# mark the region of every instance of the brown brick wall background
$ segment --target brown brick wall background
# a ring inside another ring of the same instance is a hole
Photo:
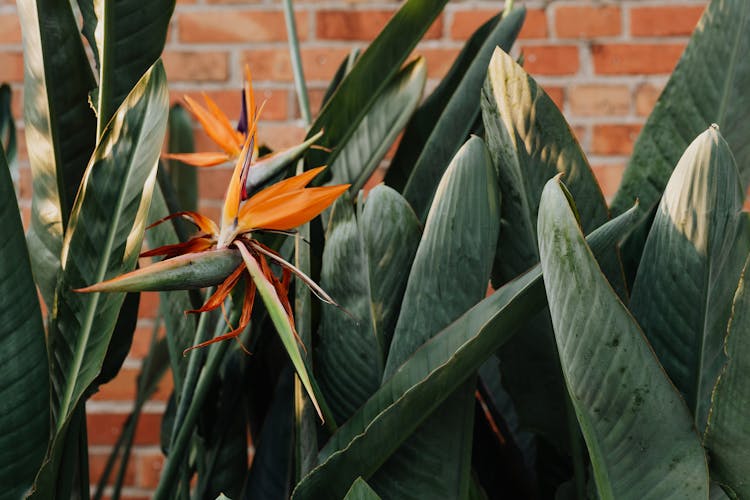
[[[620,1],[574,0],[567,1],[515,0],[528,8],[526,23],[516,47],[525,54],[526,67],[550,93],[574,129],[608,198],[613,194],[638,133],[682,51],[707,0],[632,0]],[[268,99],[258,135],[274,149],[297,143],[304,134],[296,103],[281,2],[276,0],[178,0],[164,56],[174,101],[184,94],[209,93],[230,116],[238,115],[243,63],[249,62],[260,98]],[[305,72],[315,113],[329,78],[352,47],[365,47],[400,4],[386,0],[297,0],[295,4]],[[121,374],[88,404],[92,483],[96,481],[129,408],[141,359],[147,350],[157,303],[155,294],[144,294],[134,346]],[[429,89],[436,84],[473,30],[502,7],[502,1],[451,1],[416,51],[428,59]],[[146,498],[158,479],[161,462],[158,440],[160,416],[171,388],[168,380],[146,407],[139,429],[132,465],[126,478],[127,498]],[[0,0],[0,81],[10,81],[15,92],[14,111],[20,119],[23,77],[21,35],[13,0]],[[200,171],[202,210],[216,216],[230,172],[229,168]],[[21,169],[21,204],[27,218],[30,205],[30,177],[25,155],[23,125],[19,118]],[[198,150],[210,147],[206,136],[196,133]]]

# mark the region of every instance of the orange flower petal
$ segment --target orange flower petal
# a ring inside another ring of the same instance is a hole
[[[202,106],[197,103],[187,95],[184,99],[187,108],[199,122],[209,137],[223,149],[229,155],[233,157],[239,154],[240,148],[237,143],[237,138],[233,129],[228,130],[223,122]]]
[[[225,153],[219,152],[201,152],[199,153],[173,153],[163,154],[161,158],[180,161],[187,164],[198,167],[210,167],[222,164],[231,160],[231,157]]]
[[[307,188],[285,193],[267,200],[260,204],[256,203],[242,214],[238,226],[238,232],[242,233],[257,229],[288,230],[308,222],[319,214],[334,202],[350,186],[347,184],[327,187]]]
[[[240,218],[245,213],[253,210],[253,207],[262,205],[271,199],[287,192],[294,191],[301,189],[308,185],[320,172],[327,167],[324,166],[306,171],[301,174],[294,176],[276,183],[262,190],[251,197],[243,206],[240,212]]]
[[[220,284],[215,291],[204,304],[201,308],[192,310],[185,311],[188,313],[200,313],[210,311],[220,307],[233,288],[239,280],[245,268],[244,266],[240,266],[227,277],[225,281]]]
[[[244,134],[237,131],[231,123],[225,114],[211,98],[203,91],[202,95],[210,113],[220,122],[225,132],[229,136],[234,137],[236,147],[240,150],[245,138]]]
[[[215,223],[209,218],[199,213],[192,211],[181,211],[169,215],[149,225],[146,229],[149,229],[169,220],[179,217],[184,218],[194,224],[203,232],[212,236],[218,236],[219,230]]]

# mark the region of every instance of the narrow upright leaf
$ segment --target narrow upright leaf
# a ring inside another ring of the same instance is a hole
[[[750,251],[750,229],[747,218],[741,213],[744,197],[738,172],[728,145],[717,129],[712,127],[696,138],[681,158],[668,184],[649,233],[633,288],[631,300],[631,311],[643,329],[662,365],[694,413],[697,429],[704,430],[712,391],[724,361],[723,346],[733,297],[745,259]]]
[[[545,186],[540,205],[538,229],[542,270],[560,358],[567,386],[591,459],[598,495],[603,499],[631,498],[648,499],[707,499],[709,485],[705,455],[686,406],[662,370],[638,325],[607,281],[586,242],[574,214],[569,195],[558,179],[552,179]]]
[[[138,83],[108,125],[88,166],[82,184],[82,191],[74,205],[62,252],[62,275],[58,283],[48,337],[50,348],[53,412],[55,436],[43,468],[37,478],[37,496],[48,499],[54,489],[68,424],[84,393],[100,371],[124,294],[81,294],[72,290],[127,272],[135,266],[146,222],[161,146],[166,128],[168,94],[162,65],[159,61]]]
[[[382,379],[385,359],[411,265],[421,232],[416,216],[403,198],[394,190],[381,185],[371,190],[364,205],[360,202],[357,218],[349,201],[343,198],[335,204],[328,228],[321,275],[321,285],[351,316],[338,308],[322,307],[316,368],[324,392],[338,421],[344,421],[376,391]]]
[[[480,116],[480,95],[488,64],[498,46],[509,51],[522,27],[526,12],[523,7],[512,11],[500,21],[492,35],[486,40],[443,109],[412,170],[403,192],[404,196],[410,203],[421,220],[425,220],[439,180],[454,156],[466,139]]]
[[[19,0],[18,11],[23,33],[24,51],[24,119],[33,190],[30,228],[27,236],[35,279],[46,304],[51,305],[60,262],[63,235],[80,182],[96,141],[96,119],[88,101],[89,91],[95,87],[96,83],[87,59],[70,3],[50,0]]]
[[[745,56],[750,50],[750,39],[747,35],[750,25],[750,3],[744,0],[712,0],[700,20],[686,49],[655,106],[634,147],[634,151],[612,205],[613,213],[620,213],[638,199],[644,214],[657,204],[675,166],[691,141],[713,123],[718,124],[737,160],[744,189],[750,182],[750,142],[746,139],[750,131],[750,95],[746,90],[750,85],[750,67]]]
[[[750,408],[750,387],[748,383],[750,371],[750,294],[747,281],[750,276],[750,257],[746,262],[734,299],[732,316],[726,340],[725,349],[728,360],[720,376],[714,392],[704,442],[709,451],[712,477],[730,488],[740,498],[750,497],[750,420],[748,420],[748,408]]]
[[[422,57],[411,62],[398,73],[383,91],[379,98],[341,149],[330,167],[332,174],[330,184],[351,183],[350,193],[357,194],[377,167],[409,119],[421,99],[426,79],[426,62]]]
[[[458,152],[445,173],[438,187],[412,267],[384,373],[385,381],[424,343],[484,297],[486,290],[499,231],[499,194],[497,180],[486,147],[481,139],[473,136]],[[372,485],[384,498],[413,498],[443,496],[461,498],[468,492],[473,421],[474,378],[470,377],[415,433],[384,465],[373,478]]]
[[[1,143],[0,146],[0,225],[4,231],[0,263],[0,395],[0,430],[0,470],[0,499],[22,498],[31,486],[45,453],[49,434],[49,386],[47,353],[45,345],[45,333],[30,264],[14,189]]]
[[[175,0],[151,0],[147,2],[140,0],[84,0],[93,3],[96,20],[95,36],[96,46],[93,53],[98,54],[99,68],[99,87],[97,95],[98,129],[99,136],[131,90],[143,75],[160,58],[166,39],[168,26],[175,6]],[[87,15],[84,19],[84,32],[88,37],[93,23],[89,7],[82,11]]]

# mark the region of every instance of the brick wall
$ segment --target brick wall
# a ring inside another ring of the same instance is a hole
[[[525,53],[526,68],[542,83],[571,123],[608,198],[614,193],[635,138],[680,55],[707,0],[631,0],[621,1],[573,0],[567,1],[515,0],[530,9],[517,47]],[[232,116],[238,115],[242,65],[249,62],[260,95],[268,100],[259,134],[274,149],[292,144],[303,137],[288,54],[281,2],[277,0],[178,0],[164,57],[174,99],[206,91]],[[364,47],[379,31],[399,3],[385,0],[296,0],[305,71],[315,112],[327,83],[342,58],[355,46]],[[89,404],[92,482],[96,479],[129,409],[140,361],[148,347],[157,301],[154,294],[144,294],[135,344],[120,376],[105,387]],[[501,7],[502,1],[452,1],[434,25],[417,51],[427,58],[431,87],[446,71],[471,32]],[[159,416],[171,388],[168,380],[147,407],[139,429],[133,461],[126,479],[128,498],[145,498],[158,479],[161,457],[158,446]],[[0,80],[10,81],[15,91],[14,110],[20,117],[22,81],[21,37],[13,0],[0,0]],[[230,173],[228,169],[201,170],[201,209],[216,215]],[[21,132],[21,202],[28,218],[30,182]],[[210,147],[206,137],[197,133],[197,148]]]

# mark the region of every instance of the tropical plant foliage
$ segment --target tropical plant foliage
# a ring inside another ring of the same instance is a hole
[[[69,2],[18,0],[25,48],[25,128],[33,181],[32,217],[25,238],[14,197],[15,136],[7,86],[0,89],[0,220],[7,231],[0,274],[0,420],[0,498],[89,498],[85,402],[118,373],[132,341],[140,291],[159,290],[161,301],[152,346],[138,379],[136,401],[95,493],[119,497],[141,409],[169,370],[175,383],[160,429],[166,461],[155,498],[371,499],[438,498],[744,498],[750,496],[750,384],[748,380],[750,301],[745,281],[750,263],[750,218],[742,209],[747,187],[750,66],[744,56],[750,44],[750,8],[745,0],[712,0],[643,131],[610,212],[585,156],[561,112],[509,52],[526,16],[523,7],[508,8],[477,29],[440,85],[425,97],[425,61],[407,59],[447,1],[407,0],[369,48],[344,59],[303,144],[262,156],[254,138],[263,105],[255,102],[249,70],[236,126],[210,99],[168,109],[167,81],[159,58],[175,1],[78,1],[81,26]],[[218,224],[198,213],[195,169],[230,162],[236,166]],[[401,134],[384,186],[359,191]],[[190,114],[206,130],[220,152],[194,152]],[[168,130],[169,155],[160,154]]]

